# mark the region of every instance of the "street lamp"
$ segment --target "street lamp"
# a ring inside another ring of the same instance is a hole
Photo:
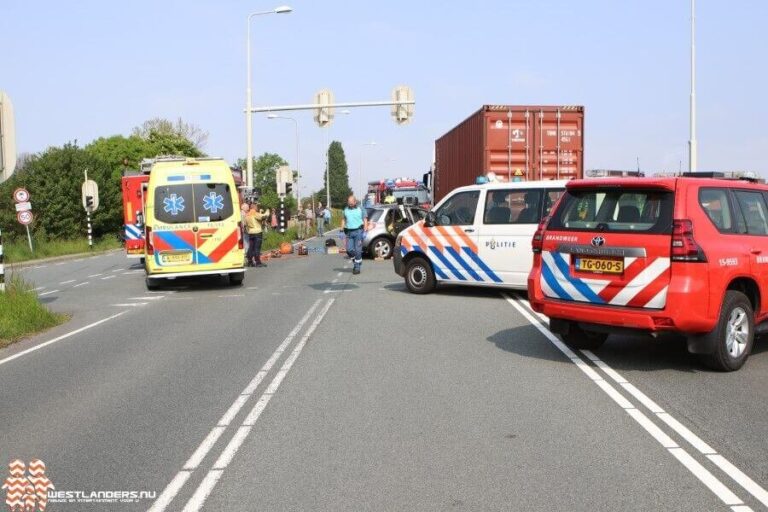
[[[330,187],[329,164],[329,144],[327,138],[328,132],[324,132],[325,137],[324,144],[326,149],[325,154],[325,163],[326,185],[326,207],[331,208]],[[345,109],[338,113],[342,115],[347,115],[351,114],[351,110]],[[331,125],[327,125],[322,128],[328,127]]]
[[[695,66],[695,59],[696,55],[695,48],[695,0],[691,0],[691,34],[690,49],[691,53],[690,58],[690,66],[691,80],[689,121],[690,125],[689,152],[689,172],[697,172],[698,168],[698,151],[696,131],[696,102],[695,81],[696,77]]]
[[[292,121],[295,127],[295,135],[296,157],[295,164],[297,173],[296,182],[296,194],[298,207],[301,208],[301,196],[299,184],[300,172],[299,158],[300,150],[300,143],[298,122],[295,118],[287,116],[282,116],[271,113],[266,116],[270,119],[280,119]]]
[[[272,14],[284,14],[292,12],[292,8],[288,6],[280,6],[270,11],[255,12],[248,15],[247,20],[247,46],[246,50],[247,68],[246,114],[247,158],[246,187],[253,187],[253,156],[252,133],[252,92],[251,77],[252,73],[251,66],[251,21],[253,17]]]
[[[360,154],[359,171],[359,184],[361,192],[361,198],[364,203],[366,189],[364,188],[363,181],[363,155],[365,147],[372,147],[377,145],[376,141],[372,141],[365,143],[361,144]]]

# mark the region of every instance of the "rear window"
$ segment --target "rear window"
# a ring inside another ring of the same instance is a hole
[[[207,184],[179,184],[159,186],[155,189],[154,199],[155,203],[154,209],[155,217],[160,222],[171,224],[176,224],[198,222],[215,222],[222,221],[232,216],[233,210],[230,188],[227,184],[211,183]]]
[[[369,222],[377,222],[381,216],[383,212],[383,210],[379,209],[370,208],[366,211]]]
[[[659,190],[621,189],[580,189],[567,191],[560,205],[549,223],[549,229],[564,231],[633,232],[656,233],[671,233],[672,227],[674,196],[672,192]]]

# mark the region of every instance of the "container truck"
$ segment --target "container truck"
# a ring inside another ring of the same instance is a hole
[[[436,203],[454,188],[474,183],[477,177],[493,172],[499,180],[518,181],[575,179],[583,177],[584,106],[545,106],[485,105],[435,141],[435,159],[432,180],[433,203]]]

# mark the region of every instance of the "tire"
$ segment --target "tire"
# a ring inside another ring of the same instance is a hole
[[[405,273],[405,282],[408,289],[411,293],[418,294],[424,294],[431,293],[436,287],[437,282],[430,263],[423,258],[419,257],[415,257],[406,264]]]
[[[575,322],[570,322],[566,333],[561,333],[560,335],[564,342],[570,347],[576,349],[583,349],[594,350],[599,348],[603,345],[609,334],[599,332],[587,331],[578,326]]]
[[[392,257],[394,244],[389,238],[383,236],[379,236],[371,242],[369,250],[373,258],[379,257],[379,253],[383,259],[388,259]]]
[[[242,285],[244,280],[245,275],[244,271],[243,273],[237,273],[229,274],[229,284],[236,287]]]
[[[152,291],[158,290],[160,286],[160,280],[158,279],[152,279],[148,277],[145,278],[145,283],[147,290]]]
[[[721,309],[717,325],[711,332],[701,336],[697,342],[714,347],[714,352],[700,355],[703,363],[710,368],[719,371],[735,371],[743,366],[750,354],[753,347],[755,330],[754,325],[754,314],[751,303],[747,297],[739,291],[729,290],[726,294]]]

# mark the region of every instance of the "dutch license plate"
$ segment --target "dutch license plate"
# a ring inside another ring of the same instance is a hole
[[[622,260],[590,258],[577,258],[575,262],[575,267],[577,271],[583,272],[600,273],[621,274],[624,270],[624,261]]]
[[[169,253],[161,254],[161,259],[162,263],[167,264],[188,264],[192,262],[192,254],[187,252],[188,253]]]

